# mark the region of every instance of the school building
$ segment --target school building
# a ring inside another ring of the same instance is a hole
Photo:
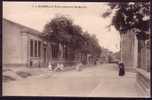
[[[25,66],[32,67],[36,66],[41,67],[43,64],[43,66],[47,65],[49,59],[48,58],[48,45],[47,41],[45,41],[41,35],[42,33],[38,31],[25,26],[19,24],[6,19],[3,19],[3,32],[2,36],[3,58],[2,64],[3,62],[3,66]]]

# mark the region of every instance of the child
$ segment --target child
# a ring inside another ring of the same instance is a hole
[[[57,64],[56,68],[53,70],[58,71],[56,70],[64,71],[64,65],[62,63],[58,63],[60,64]]]
[[[49,71],[52,71],[52,66],[50,62],[49,61],[49,66],[48,67]]]
[[[81,68],[82,64],[80,61],[80,63],[76,65],[76,69],[77,71],[81,71],[80,66]]]

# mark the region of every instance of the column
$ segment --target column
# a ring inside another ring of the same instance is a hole
[[[59,58],[63,58],[63,46],[60,42],[59,45],[59,51],[60,53]]]

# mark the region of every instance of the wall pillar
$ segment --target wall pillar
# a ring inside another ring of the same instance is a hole
[[[136,35],[134,38],[134,65],[133,63],[135,69],[136,68],[138,67],[138,41]]]
[[[21,60],[23,65],[27,66],[28,62],[28,40],[27,33],[21,33],[21,40],[22,38],[21,43],[22,41],[21,46],[21,51],[22,49],[21,54]]]
[[[63,50],[63,46],[60,42],[59,45],[59,57],[60,61],[63,61],[63,52],[64,54]]]
[[[131,32],[133,31],[129,31],[126,33],[124,33],[119,36],[121,36],[120,47],[121,56],[121,60],[124,64],[125,65],[125,69],[128,71],[135,72],[135,68],[137,65],[137,54],[138,56],[137,52],[138,50],[137,39],[135,39],[136,37],[135,33]]]

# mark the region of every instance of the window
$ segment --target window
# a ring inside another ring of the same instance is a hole
[[[33,57],[37,57],[37,40],[35,40],[35,56]]]
[[[58,45],[52,45],[52,58],[57,58],[58,56]]]
[[[30,57],[33,57],[33,40],[31,38],[30,43]]]
[[[56,46],[52,45],[52,58],[55,58],[55,47]]]
[[[41,55],[41,41],[30,39],[30,57],[40,57]]]
[[[38,41],[38,57],[42,56],[41,55],[41,41]]]
[[[44,47],[44,62],[46,62],[46,58],[47,56],[46,53],[47,55],[46,51],[46,47]]]

